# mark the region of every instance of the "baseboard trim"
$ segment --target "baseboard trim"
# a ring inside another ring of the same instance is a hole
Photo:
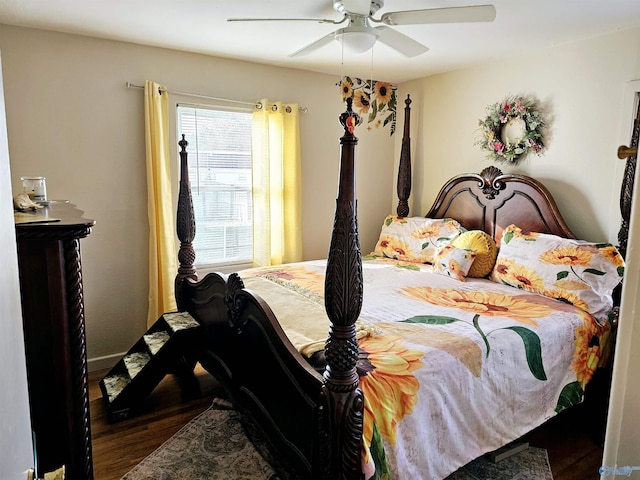
[[[121,352],[123,353],[118,353],[101,357],[91,358],[87,360],[87,367],[89,372],[107,369],[111,369],[127,352]]]

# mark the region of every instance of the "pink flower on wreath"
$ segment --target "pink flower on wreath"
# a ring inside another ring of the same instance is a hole
[[[501,142],[494,142],[493,147],[496,152],[501,153],[503,152],[504,146]]]
[[[506,103],[503,108],[503,109],[505,112],[509,112],[511,107],[509,103]]]

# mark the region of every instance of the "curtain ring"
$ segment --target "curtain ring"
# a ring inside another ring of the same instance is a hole
[[[255,104],[255,108],[258,110],[262,110],[263,108],[263,107],[262,103],[259,102]]]
[[[272,111],[275,112],[278,110],[278,106],[275,104],[274,103],[271,107]]]
[[[286,106],[285,111],[287,113],[292,113],[292,109],[291,106]]]

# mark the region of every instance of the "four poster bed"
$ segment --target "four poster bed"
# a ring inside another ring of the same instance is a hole
[[[372,255],[361,254],[357,230],[355,184],[355,125],[359,120],[350,107],[342,114],[341,167],[333,230],[327,259],[244,271],[237,275],[211,274],[197,280],[192,245],[195,231],[187,170],[186,140],[181,140],[181,175],[178,220],[180,269],[175,283],[178,309],[189,312],[203,327],[206,345],[198,361],[224,385],[234,404],[262,428],[283,466],[305,479],[369,478],[374,468],[378,479],[388,473],[394,478],[442,478],[477,457],[519,438],[562,410],[582,401],[585,387],[606,350],[607,339],[611,337],[612,291],[621,279],[624,264],[615,246],[577,241],[558,210],[550,192],[534,178],[504,173],[492,166],[477,174],[459,175],[445,183],[425,217],[407,217],[411,177],[409,151],[410,101],[407,97],[402,151],[398,179],[398,214],[385,218],[379,240]]]

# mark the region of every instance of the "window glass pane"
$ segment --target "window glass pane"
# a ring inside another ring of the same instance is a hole
[[[196,224],[196,234],[193,243],[196,254],[196,266],[200,267],[226,263],[251,262],[253,250],[252,239],[253,234],[252,215],[251,129],[252,115],[250,111],[230,111],[204,106],[177,105],[177,120],[178,138],[183,134],[189,143],[187,148],[190,178]]]

